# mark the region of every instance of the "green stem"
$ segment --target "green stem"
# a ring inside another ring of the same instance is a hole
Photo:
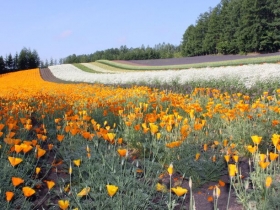
[[[230,185],[228,197],[227,204],[227,208],[226,209],[228,210],[229,203],[230,199],[230,196],[232,184],[232,177],[230,177]]]
[[[170,175],[170,182],[169,195],[169,206],[168,206],[170,210],[171,208],[170,209],[171,206],[171,186],[172,188],[171,180],[171,176],[173,175]]]

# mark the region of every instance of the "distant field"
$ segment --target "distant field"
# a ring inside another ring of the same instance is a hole
[[[214,55],[198,56],[192,57],[176,58],[162,59],[142,60],[128,60],[130,61],[123,60],[119,60],[113,61],[120,63],[129,65],[146,66],[158,66],[173,65],[177,65],[194,64],[201,63],[216,62],[227,61],[244,59],[253,58],[261,58],[265,57],[278,56],[280,57],[280,52],[276,52],[278,53],[263,54],[259,54],[239,55]]]
[[[277,53],[265,54],[249,56],[233,55],[202,56],[182,58],[163,59],[149,60],[126,61],[120,60],[113,61],[103,60],[99,60],[94,63],[98,63],[103,64],[103,69],[107,67],[105,65],[119,69],[134,70],[158,70],[179,69],[198,68],[209,67],[232,66],[251,64],[272,63],[276,63],[280,62],[280,52]]]

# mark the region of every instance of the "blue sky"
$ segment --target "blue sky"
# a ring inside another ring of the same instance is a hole
[[[182,39],[183,34],[189,25],[195,23],[199,15],[216,6],[221,0],[141,0],[137,1],[129,0],[83,0],[79,1],[69,0],[48,1],[32,0],[17,1],[13,0],[0,0],[1,9],[0,16],[1,31],[0,34],[0,55],[5,56],[10,53],[13,55],[24,47],[37,50],[40,57],[43,60],[52,58],[55,59],[63,58],[71,54],[87,54],[92,53],[98,50],[104,50],[110,48],[118,48],[122,45],[129,47],[141,47],[142,44],[153,47],[156,44],[164,42],[179,45]]]

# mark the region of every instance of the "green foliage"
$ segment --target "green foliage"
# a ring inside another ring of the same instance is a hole
[[[20,51],[20,52],[18,60],[18,65],[19,69],[23,70],[28,69],[36,68],[39,67],[40,63],[40,59],[38,54],[36,50],[31,51],[30,49],[24,48]]]
[[[0,56],[0,73],[4,71],[5,69],[5,64],[4,60],[2,56]]]
[[[74,63],[73,65],[78,68],[86,72],[93,73],[101,73],[96,71],[95,71],[79,63]]]
[[[184,34],[181,48],[183,56],[189,56],[220,53],[223,54],[230,54],[256,52],[277,52],[280,48],[280,20],[279,1],[273,0],[222,0],[214,9],[210,9],[209,13],[200,14],[195,26],[191,25],[188,27]]]
[[[30,49],[24,48],[20,51],[20,52],[19,56],[17,52],[14,56],[14,58],[11,54],[11,52],[4,60],[2,56],[0,56],[0,73],[2,73],[20,70],[30,69],[39,67],[41,63],[39,56],[36,50],[31,51]]]
[[[129,48],[126,46],[122,46],[119,48],[114,48],[108,49],[101,51],[97,51],[91,54],[85,55],[77,55],[75,54],[67,56],[62,62],[65,63],[75,63],[92,62],[98,60],[104,59],[109,60],[141,60],[150,59],[171,58],[180,56],[180,46],[174,46],[176,45],[161,43],[163,44],[158,44],[153,47],[154,48],[147,46],[146,48],[143,44],[140,48]]]

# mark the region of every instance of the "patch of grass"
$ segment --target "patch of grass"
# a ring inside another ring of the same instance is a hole
[[[101,73],[97,71],[94,71],[94,70],[87,67],[79,63],[74,63],[76,64],[71,64],[78,68],[82,70],[83,71],[90,73]]]

